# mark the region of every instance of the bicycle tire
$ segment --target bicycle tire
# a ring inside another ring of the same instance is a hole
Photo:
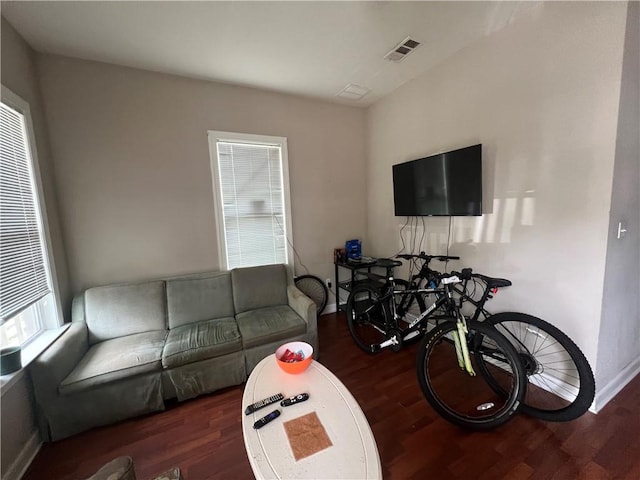
[[[595,394],[595,380],[590,366],[586,358],[579,348],[569,337],[556,327],[541,319],[527,314],[514,312],[505,312],[489,316],[486,320],[511,341],[523,361],[529,384],[522,409],[524,413],[543,420],[557,422],[574,420],[584,414],[592,404]]]
[[[523,367],[515,350],[510,342],[489,325],[476,323],[468,325],[468,334],[465,339],[469,349],[471,362],[476,373],[480,364],[492,371],[492,379],[497,382],[500,378],[504,394],[498,394],[481,373],[472,376],[459,367],[452,334],[457,331],[456,321],[450,321],[433,329],[423,340],[418,349],[417,362],[417,371],[419,383],[424,396],[433,408],[444,418],[455,425],[474,430],[487,430],[495,428],[511,420],[518,411],[525,393],[527,382]]]
[[[317,316],[320,316],[326,307],[328,300],[328,289],[324,282],[318,277],[311,275],[302,275],[294,279],[295,286],[307,296],[313,300],[317,308]]]
[[[380,300],[380,291],[374,287],[361,285],[353,289],[350,294],[348,299],[346,312],[349,331],[354,341],[359,348],[367,353],[372,354],[377,353],[375,346],[384,341],[386,336],[388,314],[386,306]]]

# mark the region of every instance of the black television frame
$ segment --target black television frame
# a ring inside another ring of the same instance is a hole
[[[394,165],[393,164],[394,216],[482,216],[482,144],[470,146]]]

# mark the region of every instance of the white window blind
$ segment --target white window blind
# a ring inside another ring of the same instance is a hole
[[[0,325],[51,292],[44,255],[43,239],[29,146],[24,115],[0,102]]]
[[[287,263],[285,201],[283,177],[282,150],[281,145],[224,141],[216,141],[218,171],[227,268],[231,268],[282,263]]]

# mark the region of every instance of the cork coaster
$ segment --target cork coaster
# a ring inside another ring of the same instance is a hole
[[[305,458],[329,447],[333,445],[318,417],[315,411],[308,414],[283,423],[294,457],[296,461]]]

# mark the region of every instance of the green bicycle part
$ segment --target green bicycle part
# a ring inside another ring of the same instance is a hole
[[[468,331],[464,322],[458,321],[457,324],[457,335],[460,346],[462,351],[463,359],[463,365],[461,365],[467,372],[471,376],[475,376],[476,374],[471,363],[470,357],[469,355],[468,346],[466,341],[461,341],[461,339],[466,339]]]
[[[464,356],[462,352],[461,342],[460,340],[459,333],[457,330],[452,332],[452,336],[453,336],[456,353],[457,358],[458,362],[460,368],[464,370],[465,368],[465,363]]]

